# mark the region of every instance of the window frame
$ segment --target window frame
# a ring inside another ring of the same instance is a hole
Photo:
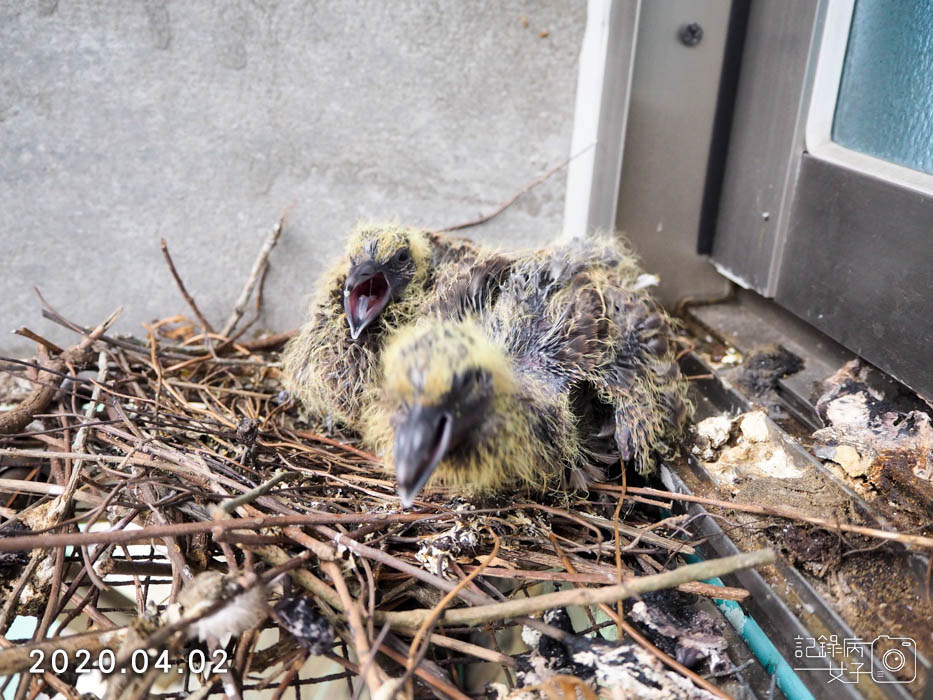
[[[832,140],[832,131],[850,35],[856,0],[827,0],[826,15],[816,49],[816,64],[810,102],[805,129],[805,148],[811,155],[829,163],[880,179],[926,194],[933,194],[933,174],[926,173],[845,147]]]
[[[933,238],[929,235],[933,214],[933,189],[930,176],[832,143],[831,132],[855,0],[787,3],[752,2],[745,43],[723,188],[710,260],[725,277],[768,298],[919,393],[933,398],[933,370],[927,362],[933,340]]]

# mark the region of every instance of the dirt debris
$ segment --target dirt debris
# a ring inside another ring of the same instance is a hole
[[[782,436],[770,423],[765,411],[755,410],[743,414],[733,419],[723,416],[717,416],[705,419],[697,425],[697,440],[693,452],[702,459],[704,466],[717,483],[724,485],[732,485],[745,480],[764,477],[786,479],[800,479],[804,474],[804,466],[799,464],[797,458],[787,450]]]

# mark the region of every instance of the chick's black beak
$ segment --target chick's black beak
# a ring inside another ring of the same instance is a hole
[[[362,331],[376,319],[391,299],[392,293],[391,284],[382,266],[370,261],[365,261],[351,268],[346,278],[344,288],[344,308],[352,339],[357,339]]]
[[[394,458],[398,493],[403,507],[410,508],[416,496],[427,482],[446,453],[450,445],[453,426],[453,420],[451,414],[441,408],[416,405],[396,429],[394,448]]]

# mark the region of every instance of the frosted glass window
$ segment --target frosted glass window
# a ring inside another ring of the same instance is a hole
[[[929,0],[856,0],[832,132],[833,140],[843,146],[924,172],[933,173],[933,2]]]

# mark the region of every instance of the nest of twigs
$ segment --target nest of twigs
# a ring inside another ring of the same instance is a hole
[[[408,512],[400,508],[391,474],[347,437],[302,422],[294,405],[281,393],[277,354],[288,333],[246,342],[230,340],[245,305],[238,304],[239,316],[223,334],[206,334],[207,322],[174,317],[151,325],[144,340],[107,334],[112,318],[93,330],[76,326],[47,307],[45,314],[76,332],[76,344],[66,351],[24,329],[38,343],[38,360],[3,362],[9,387],[0,416],[1,515],[0,574],[2,585],[0,676],[18,680],[17,698],[93,693],[99,697],[239,697],[263,689],[269,698],[330,682],[338,696],[381,692],[384,696],[475,697],[477,666],[500,671],[501,692],[534,697],[610,696],[627,664],[654,670],[664,683],[675,675],[684,688],[657,697],[711,697],[716,687],[675,662],[641,635],[620,602],[643,592],[676,586],[690,595],[740,599],[746,593],[694,581],[764,561],[768,556],[687,566],[679,558],[694,551],[682,517],[662,513],[671,503],[611,485],[565,502],[508,501],[467,502],[442,491],[430,491]],[[539,613],[582,603],[585,629]],[[507,641],[511,629],[524,630],[532,651]],[[207,586],[204,571],[221,573],[219,588]],[[587,646],[596,636],[628,640]],[[227,659],[220,671],[197,660]],[[249,626],[221,617],[240,611]],[[35,616],[31,628],[17,627],[26,616]],[[220,627],[199,626],[198,621],[220,620]]]

